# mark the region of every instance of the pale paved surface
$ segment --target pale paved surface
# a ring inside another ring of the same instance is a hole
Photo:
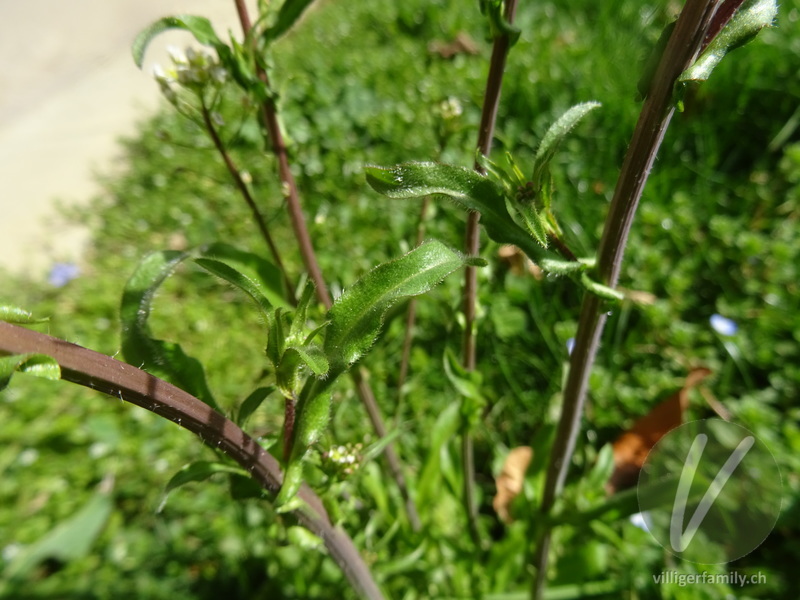
[[[69,229],[53,215],[56,199],[66,204],[85,202],[100,191],[92,174],[111,172],[118,152],[117,138],[133,133],[135,123],[155,111],[161,97],[151,75],[153,62],[167,63],[165,49],[169,43],[184,48],[192,39],[183,32],[169,32],[158,38],[147,54],[143,72],[134,66],[129,48],[137,32],[161,16],[189,13],[209,17],[221,37],[227,38],[228,28],[241,36],[232,0],[0,0],[0,269],[42,275],[57,261],[78,261],[87,235],[78,228]]]

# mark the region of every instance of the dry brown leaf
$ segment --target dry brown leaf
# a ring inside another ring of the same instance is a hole
[[[540,267],[531,261],[517,246],[507,244],[502,246],[498,250],[498,256],[510,265],[511,271],[516,275],[522,275],[526,269],[536,280],[540,280],[545,276]]]
[[[445,42],[438,40],[431,42],[428,47],[429,52],[437,54],[447,59],[459,54],[466,54],[475,55],[479,53],[479,48],[476,42],[466,33],[462,31],[457,34],[454,40],[450,42]]]
[[[649,413],[638,420],[613,443],[615,469],[606,485],[606,491],[611,494],[635,485],[642,466],[651,449],[668,431],[682,424],[684,414],[688,405],[689,391],[712,372],[708,368],[698,366],[689,373],[682,388],[674,394],[654,407]]]
[[[524,482],[525,473],[532,459],[533,453],[532,448],[528,446],[512,448],[504,463],[502,471],[496,479],[497,492],[493,500],[493,506],[500,519],[509,524],[513,520],[509,512],[509,507],[514,498],[522,491]]]

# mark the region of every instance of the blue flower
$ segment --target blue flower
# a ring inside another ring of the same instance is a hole
[[[72,280],[78,277],[80,273],[80,269],[77,265],[70,263],[55,263],[51,269],[48,278],[48,282],[55,287],[62,287]]]
[[[735,321],[722,316],[718,314],[713,314],[710,318],[711,327],[719,334],[725,336],[733,336],[738,330],[738,326]]]

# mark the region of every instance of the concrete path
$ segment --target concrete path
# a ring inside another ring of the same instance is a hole
[[[143,72],[134,66],[129,47],[137,32],[163,15],[196,14],[210,18],[219,36],[226,37],[229,28],[241,37],[233,1],[221,0],[0,0],[0,187],[0,269],[41,277],[57,262],[79,262],[87,233],[80,228],[68,228],[53,209],[56,201],[67,204],[86,202],[100,191],[94,180],[94,173],[112,173],[118,153],[117,138],[134,133],[135,124],[159,107],[160,95],[151,74],[154,62],[168,63],[165,47],[170,44],[185,47],[192,39],[187,33],[172,31],[161,35],[148,52]],[[252,12],[255,2],[248,2]]]

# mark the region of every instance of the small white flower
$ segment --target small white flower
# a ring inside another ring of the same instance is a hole
[[[441,103],[439,107],[443,119],[447,120],[451,120],[459,116],[463,113],[463,108],[459,100],[454,97],[450,97]]]
[[[575,339],[573,338],[569,338],[566,343],[566,347],[568,352],[568,355],[571,355],[573,351],[575,344]]]
[[[167,51],[171,58],[173,62],[177,65],[186,65],[188,62],[186,57],[182,51],[175,46],[171,45],[167,47]]]
[[[244,170],[240,172],[241,181],[242,180],[245,184],[249,184],[248,185],[252,183],[252,176],[249,172],[249,171]]]

